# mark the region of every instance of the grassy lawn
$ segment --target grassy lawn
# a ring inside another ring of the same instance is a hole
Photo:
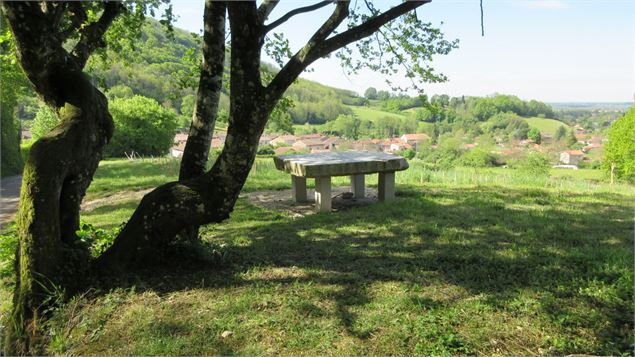
[[[568,125],[562,122],[557,120],[544,118],[533,117],[531,118],[522,118],[527,122],[531,128],[535,128],[542,132],[545,132],[554,135],[558,128],[558,127],[563,126],[567,129],[569,129]]]
[[[204,354],[273,355],[362,354],[421,355],[462,354],[510,355],[618,354],[630,352],[633,339],[633,208],[635,188],[623,184],[611,188],[598,181],[597,171],[566,171],[581,176],[563,177],[559,187],[544,188],[545,179],[529,178],[504,169],[459,169],[443,172],[428,171],[414,160],[409,170],[397,174],[397,200],[334,213],[296,218],[252,204],[241,198],[230,221],[202,228],[202,234],[216,260],[214,265],[184,270],[168,268],[130,275],[128,283],[110,291],[94,292],[75,299],[55,312],[51,325],[50,353],[109,355],[185,355]],[[115,160],[102,163],[88,198],[104,197],[122,190],[135,191],[170,178],[169,163]],[[83,219],[105,228],[115,227],[130,215],[139,199],[127,197],[86,213]],[[246,184],[245,190],[290,188],[289,176],[275,171],[269,160],[260,159]],[[337,178],[335,185],[347,185],[347,179]],[[368,177],[369,186],[376,185],[376,178]],[[2,298],[10,296],[5,285]]]
[[[400,118],[398,119],[404,118],[404,115],[390,112],[383,111],[379,109],[362,106],[349,106],[357,116],[363,119],[374,121],[382,118],[389,117]]]

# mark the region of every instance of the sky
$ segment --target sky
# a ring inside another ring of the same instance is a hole
[[[635,0],[483,0],[485,36],[481,36],[479,0],[435,0],[417,10],[419,18],[431,23],[443,31],[447,39],[459,39],[459,48],[446,55],[434,57],[433,68],[449,77],[446,83],[422,85],[426,94],[435,94],[487,96],[496,93],[512,94],[524,99],[535,99],[547,102],[632,102],[635,95],[635,67],[634,63],[635,41]],[[362,94],[367,88],[390,89],[382,75],[367,70],[355,75],[346,75],[335,57],[317,60],[311,67],[313,71],[305,73],[301,76],[334,87],[350,89]],[[277,29],[288,38],[293,52],[302,47],[308,38],[331,13],[333,5],[314,12],[295,16]],[[182,0],[173,2],[174,12],[178,17],[175,26],[199,34],[203,24],[203,1]],[[308,5],[317,1],[283,0],[269,17],[269,21],[273,21],[295,7]],[[372,3],[384,9],[400,2],[380,0]],[[266,56],[263,51],[263,60],[272,63]],[[407,80],[397,82],[407,86]]]

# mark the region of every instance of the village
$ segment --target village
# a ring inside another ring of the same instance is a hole
[[[351,151],[383,152],[397,154],[412,158],[418,153],[420,148],[430,143],[431,137],[424,133],[408,133],[397,137],[380,139],[379,138],[352,140],[336,136],[315,133],[295,135],[294,134],[262,134],[259,143],[259,155],[281,155],[299,153],[317,153]],[[577,142],[568,148],[558,144],[551,133],[541,131],[541,139],[539,143],[531,139],[517,140],[503,142],[500,138],[496,138],[496,146],[491,148],[491,152],[507,158],[515,157],[523,152],[537,151],[554,156],[554,168],[575,169],[584,164],[588,164],[599,161],[603,154],[603,148],[606,138],[594,133],[588,133],[582,125],[576,124],[573,128]],[[170,150],[170,156],[177,158],[182,157],[188,136],[186,133],[177,133],[174,138],[174,144]],[[220,149],[224,145],[226,134],[218,133],[212,137],[211,149]],[[463,143],[461,147],[464,151],[469,151],[478,147],[478,142]],[[429,147],[434,150],[438,148],[438,144],[433,144]]]

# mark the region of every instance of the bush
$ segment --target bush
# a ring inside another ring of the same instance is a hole
[[[38,139],[45,135],[53,129],[59,122],[59,118],[57,114],[51,109],[47,106],[42,104],[36,114],[31,130],[31,132],[33,139]]]
[[[163,107],[153,99],[137,95],[130,98],[116,98],[108,105],[115,124],[115,130],[112,140],[106,147],[105,152],[106,156],[122,156],[126,153],[135,152],[140,155],[148,155],[159,156],[167,153],[172,144],[177,123],[175,113]]]
[[[271,145],[265,145],[261,147],[260,147],[257,152],[258,155],[273,155],[276,153]]]
[[[550,170],[552,165],[551,161],[548,156],[544,154],[539,152],[534,151],[529,153],[523,157],[511,163],[511,167],[519,170],[522,175],[545,176],[549,175]]]
[[[604,167],[610,175],[611,165],[615,163],[615,173],[618,179],[633,182],[635,179],[635,148],[635,106],[633,106],[624,116],[616,120],[609,129],[608,136],[609,141],[606,147],[605,152]]]
[[[404,150],[401,155],[407,159],[410,160],[414,158],[416,154],[416,153],[413,149],[409,148],[405,150]]]
[[[461,165],[468,167],[491,167],[496,165],[497,161],[497,156],[485,150],[481,149],[474,149],[469,151],[462,156],[460,160]]]

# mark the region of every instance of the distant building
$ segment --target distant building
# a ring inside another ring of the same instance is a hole
[[[358,140],[351,143],[351,149],[357,151],[371,151],[373,152],[382,151],[383,147],[382,149],[381,141],[377,139],[367,139],[363,140]]]
[[[297,151],[310,151],[315,149],[316,150],[324,150],[324,144],[325,143],[320,140],[316,139],[302,139],[304,140],[299,140],[292,144],[293,149]]]
[[[25,140],[29,140],[32,139],[32,132],[31,134],[30,130],[23,129],[22,131],[21,129],[21,139]]]
[[[423,133],[418,133],[420,134],[405,134],[400,137],[400,140],[405,143],[410,145],[415,148],[420,144],[430,139],[428,135]]]
[[[274,151],[276,155],[280,155],[288,153],[289,151],[293,151],[293,148],[291,147],[279,147],[275,149],[274,150]]]
[[[273,140],[279,136],[275,135],[262,135],[259,140],[259,145],[270,145],[272,140]]]
[[[568,150],[560,153],[560,160],[563,164],[572,165],[577,165],[584,158],[584,154],[582,151],[578,150]]]
[[[270,141],[271,146],[272,145],[287,145],[289,146],[296,142],[299,139],[294,135],[281,135]]]

